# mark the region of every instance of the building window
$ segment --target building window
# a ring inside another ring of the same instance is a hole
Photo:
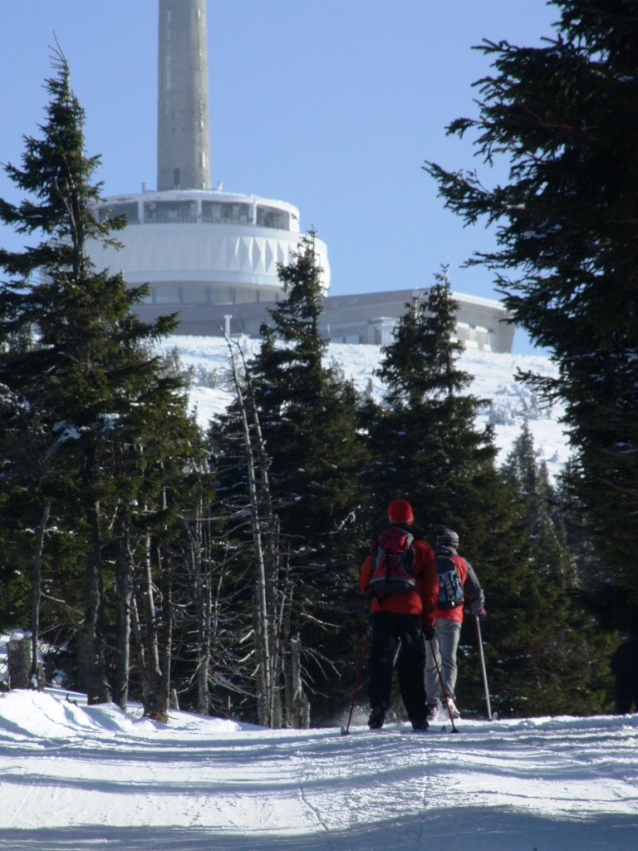
[[[202,221],[206,223],[221,224],[250,224],[250,206],[247,204],[202,201]]]
[[[197,221],[197,201],[158,201],[144,203],[144,219],[146,223],[188,223]]]
[[[290,230],[290,216],[288,212],[275,208],[263,206],[257,206],[257,225],[261,227],[272,228],[283,230]]]
[[[100,222],[120,216],[125,216],[127,225],[138,224],[139,222],[138,206],[136,202],[128,203],[114,204],[102,206],[98,209],[98,217]]]

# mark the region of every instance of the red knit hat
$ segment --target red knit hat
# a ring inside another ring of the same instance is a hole
[[[388,518],[391,523],[405,523],[410,525],[414,523],[414,515],[410,503],[404,500],[393,500],[388,507]]]

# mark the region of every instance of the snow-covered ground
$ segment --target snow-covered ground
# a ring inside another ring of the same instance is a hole
[[[88,707],[84,696],[51,689],[43,693],[20,691],[0,693],[0,849],[7,851],[88,851],[93,848],[120,851],[417,851],[603,851],[634,851],[638,846],[638,717],[554,718],[485,722],[461,719],[456,735],[443,720],[426,734],[413,734],[408,724],[394,723],[379,732],[368,732],[364,715],[355,716],[351,735],[341,736],[337,717],[334,727],[304,731],[272,731],[236,722],[173,712],[167,727],[145,719],[136,705],[126,715],[113,705]],[[501,461],[527,419],[539,453],[554,476],[568,458],[567,441],[559,421],[560,409],[541,410],[530,393],[513,379],[517,367],[552,375],[554,368],[545,357],[467,352],[461,364],[474,378],[472,392],[490,401],[480,418],[494,422]],[[195,377],[190,399],[203,426],[229,403],[228,350],[224,341],[213,338],[173,337],[161,345],[164,351],[176,349]],[[361,390],[380,396],[380,383],[372,374],[380,358],[377,346],[331,345],[329,354]],[[238,342],[246,356],[254,351],[259,342],[242,337]],[[4,668],[4,648],[0,641],[0,669]]]
[[[551,478],[561,470],[569,455],[567,438],[559,420],[563,412],[560,406],[542,407],[529,389],[513,379],[518,369],[548,375],[556,375],[556,368],[547,357],[468,351],[460,358],[460,366],[475,378],[470,390],[475,395],[488,401],[481,418],[482,422],[490,421],[494,424],[496,445],[500,449],[498,463],[502,462],[526,419],[529,424],[539,458],[546,461]],[[197,408],[199,422],[205,427],[212,416],[225,410],[232,397],[229,379],[229,349],[222,338],[206,337],[172,336],[161,344],[160,351],[178,350],[184,366],[192,368],[195,383],[191,395],[192,404]],[[372,375],[380,360],[380,347],[371,345],[329,344],[328,360],[336,362],[362,392],[372,392],[377,400],[381,398],[381,382]],[[234,341],[247,358],[256,353],[259,340],[243,337]]]
[[[137,706],[126,715],[112,705],[87,707],[82,696],[49,690],[45,693],[21,691],[0,694],[0,849],[51,851],[139,851],[409,851],[634,851],[638,846],[638,715],[579,719],[569,717],[487,722],[460,720],[457,735],[437,724],[434,732],[412,734],[408,725],[396,723],[378,732],[369,732],[359,717],[349,736],[340,735],[339,727],[299,731],[271,731],[239,723],[174,712],[167,727],[143,718]]]

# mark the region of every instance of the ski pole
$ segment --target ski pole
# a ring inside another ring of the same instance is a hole
[[[479,616],[474,614],[479,651],[482,673],[487,709],[487,719],[492,721],[492,714],[485,662]]]
[[[451,723],[453,733],[459,733],[455,725],[444,684],[435,651],[433,646],[432,639],[429,639],[430,648],[435,665],[443,697],[447,708]]]
[[[370,629],[368,628],[365,638],[357,675],[350,711],[348,719],[347,726],[341,728],[341,734],[345,735],[349,734],[349,729],[351,722],[355,704],[360,682],[363,667],[369,641]]]
[[[394,655],[393,660],[393,668],[395,667],[402,647],[402,640],[400,639],[397,645],[397,648]]]

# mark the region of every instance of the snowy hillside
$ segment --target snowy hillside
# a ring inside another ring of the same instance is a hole
[[[555,718],[486,722],[460,720],[458,735],[438,730],[418,735],[398,723],[374,733],[357,726],[349,736],[340,735],[339,727],[301,731],[271,731],[227,721],[174,712],[167,727],[143,718],[138,707],[126,715],[112,705],[88,707],[81,695],[16,691],[0,695],[0,850],[87,851],[94,848],[115,851],[405,851],[633,851],[638,845],[638,717]]]
[[[518,369],[554,376],[555,368],[548,358],[539,356],[476,352],[468,351],[460,360],[462,368],[475,378],[470,392],[489,401],[480,420],[494,423],[496,442],[499,449],[499,463],[503,460],[526,418],[529,423],[539,457],[547,462],[549,472],[552,477],[558,473],[569,456],[567,440],[559,421],[562,411],[559,407],[541,408],[531,392],[513,379]],[[214,414],[222,412],[231,399],[228,369],[228,346],[222,338],[173,336],[160,345],[163,351],[178,349],[184,366],[192,369],[195,384],[191,395],[193,405],[197,407],[199,422],[205,427]],[[371,392],[380,400],[381,384],[372,374],[380,359],[380,347],[369,345],[330,344],[328,358],[339,364],[346,376],[352,379],[362,392]],[[243,337],[237,341],[247,358],[255,352],[259,344],[257,340]]]

